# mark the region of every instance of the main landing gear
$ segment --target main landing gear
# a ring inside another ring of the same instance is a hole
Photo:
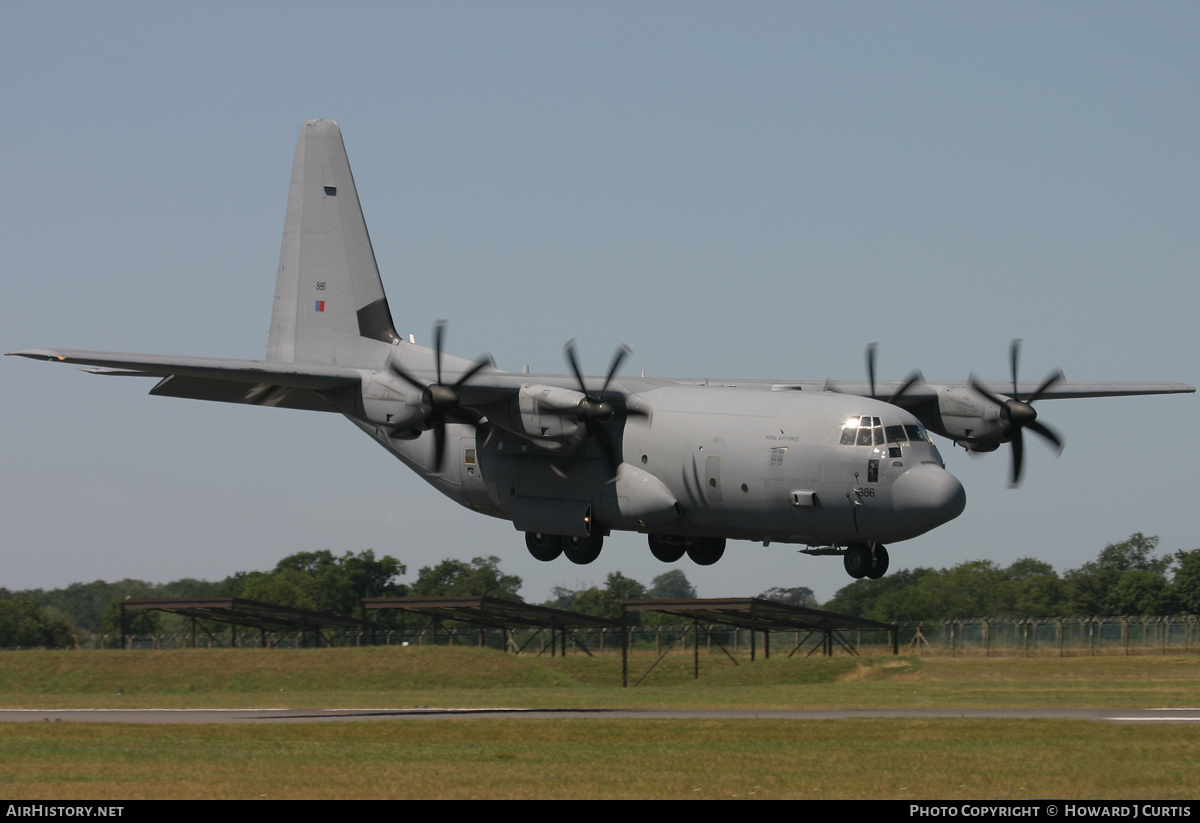
[[[881,544],[854,543],[848,546],[843,556],[845,569],[850,576],[857,579],[865,577],[871,579],[878,579],[886,573],[889,565],[889,557],[886,548]]]
[[[531,532],[526,532],[526,544],[530,553],[535,559],[545,562],[551,561],[563,554],[574,564],[585,565],[597,559],[603,547],[603,535],[596,534],[585,537],[562,536]]]
[[[705,566],[715,564],[723,555],[727,541],[723,538],[681,537],[651,534],[648,538],[649,547],[654,557],[660,561],[670,563],[678,561],[686,553],[695,564]]]

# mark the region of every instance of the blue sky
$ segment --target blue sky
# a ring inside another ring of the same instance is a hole
[[[929,379],[1008,378],[1008,341],[1024,337],[1022,378],[1037,380],[1056,367],[1075,380],[1200,380],[1194,335],[1200,255],[1200,7],[1190,3],[345,3],[25,3],[0,1],[0,145],[7,159],[0,225],[0,344],[6,352],[36,346],[256,358],[264,353],[292,152],[303,121],[323,116],[340,122],[399,331],[427,342],[434,320],[449,319],[449,349],[468,358],[489,351],[503,369],[563,372],[562,343],[575,336],[587,370],[601,372],[618,343],[634,349],[625,372],[664,376],[861,379],[865,344],[878,340],[881,380],[921,368]],[[107,378],[9,357],[1,362],[6,399],[0,442],[0,587],[55,587],[98,578],[218,578],[309,549],[389,552],[415,569],[449,558],[496,554],[536,601],[556,585],[599,583],[615,568],[646,582],[663,571],[636,535],[614,535],[595,565],[537,564],[509,523],[478,517],[442,498],[348,423],[332,416],[146,397],[151,381]],[[1008,450],[975,459],[941,441],[949,467],[967,487],[967,512],[935,533],[892,547],[892,568],[1038,556],[1065,571],[1136,530],[1162,537],[1161,549],[1196,548],[1195,481],[1184,446],[1197,421],[1196,396],[1043,402],[1038,411],[1067,441],[1061,458],[1030,437],[1024,486],[1007,490]],[[774,585],[808,585],[824,600],[848,580],[836,559],[798,557],[789,547],[736,543],[713,569],[680,565],[704,596],[750,596]]]

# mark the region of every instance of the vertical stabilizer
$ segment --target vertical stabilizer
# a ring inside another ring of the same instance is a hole
[[[294,159],[266,360],[280,362],[313,363],[361,367],[378,363],[382,344],[395,344],[397,338],[339,128],[333,120],[313,120],[303,125]]]

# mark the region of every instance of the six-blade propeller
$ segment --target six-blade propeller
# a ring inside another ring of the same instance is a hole
[[[421,407],[424,415],[422,427],[433,430],[435,436],[433,474],[439,474],[443,465],[445,450],[445,427],[448,422],[462,423],[478,428],[482,418],[477,412],[461,405],[460,389],[481,370],[491,364],[491,358],[485,355],[479,359],[452,384],[444,384],[442,378],[442,368],[443,338],[446,321],[440,320],[434,326],[435,371],[436,378],[433,383],[424,383],[401,368],[393,357],[389,362],[389,368],[398,376],[422,392]]]
[[[611,471],[611,476],[615,478],[622,459],[606,425],[614,419],[635,416],[644,416],[644,412],[621,403],[617,408],[605,397],[612,380],[623,361],[632,351],[624,344],[616,350],[603,384],[598,392],[589,392],[577,360],[573,338],[563,349],[583,397],[576,409],[576,416],[581,427],[572,444],[568,446],[568,454],[563,462],[551,468],[557,475],[565,478],[587,440],[595,436]]]
[[[1052,386],[1064,379],[1063,371],[1057,370],[1049,375],[1027,399],[1021,399],[1017,381],[1020,340],[1013,340],[1010,347],[1010,361],[1013,389],[1012,398],[1001,398],[986,390],[972,374],[969,385],[979,395],[1000,407],[1005,438],[1012,442],[1012,469],[1010,485],[1015,486],[1020,483],[1023,464],[1023,429],[1027,427],[1055,445],[1060,453],[1063,447],[1062,439],[1054,430],[1037,420],[1037,414],[1031,405]]]

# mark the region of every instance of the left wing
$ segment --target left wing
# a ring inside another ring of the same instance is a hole
[[[170,356],[37,348],[8,353],[16,356],[87,366],[90,373],[112,376],[138,376],[163,378],[149,393],[156,395],[332,412],[339,410],[332,400],[333,395],[351,390],[357,393],[362,381],[360,370],[336,366],[213,358]]]

